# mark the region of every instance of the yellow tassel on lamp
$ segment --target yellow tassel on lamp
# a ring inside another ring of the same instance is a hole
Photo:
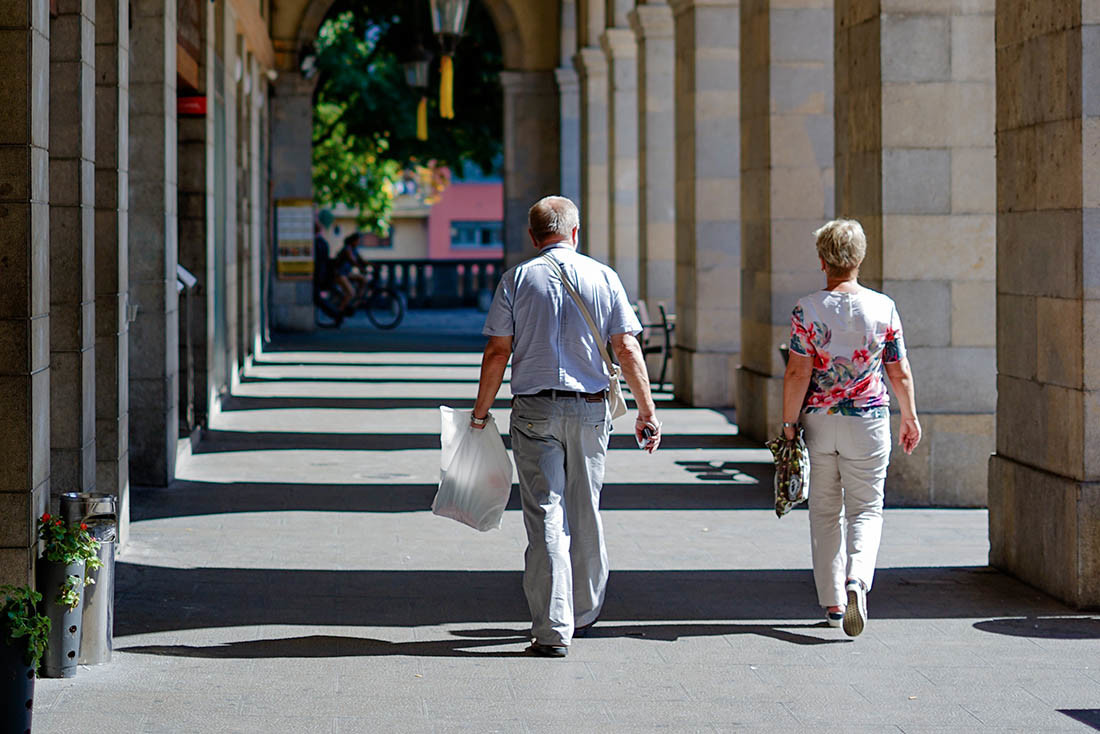
[[[451,55],[443,55],[441,61],[440,104],[440,114],[442,118],[449,119],[454,119],[453,85],[454,81],[453,61]]]
[[[428,112],[427,107],[428,101],[426,96],[422,96],[417,109],[417,139],[423,141],[428,141]]]

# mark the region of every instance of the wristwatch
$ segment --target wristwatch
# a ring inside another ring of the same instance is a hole
[[[487,423],[492,413],[487,413],[484,418],[480,418],[474,417],[471,413],[471,424],[478,426],[485,426]]]
[[[797,423],[791,422],[783,422],[781,427],[785,428],[789,427],[793,428],[797,427]]]

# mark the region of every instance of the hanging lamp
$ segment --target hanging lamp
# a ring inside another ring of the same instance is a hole
[[[453,92],[454,80],[453,57],[462,35],[469,6],[469,0],[430,0],[431,16],[433,29],[441,49],[440,115],[446,119],[454,119]]]
[[[402,62],[407,84],[415,90],[420,91],[420,99],[417,109],[417,139],[423,141],[428,139],[427,89],[429,84],[429,68],[432,54],[418,43],[406,60]]]

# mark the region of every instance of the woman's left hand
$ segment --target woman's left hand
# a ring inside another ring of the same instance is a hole
[[[902,418],[899,436],[899,444],[907,454],[912,454],[918,445],[922,437],[922,430],[919,421],[916,416],[906,418]]]

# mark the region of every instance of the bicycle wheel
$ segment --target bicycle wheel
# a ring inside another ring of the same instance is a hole
[[[404,305],[396,292],[389,288],[378,288],[370,293],[366,301],[365,311],[370,322],[379,329],[387,330],[395,327],[402,321],[404,314]]]

